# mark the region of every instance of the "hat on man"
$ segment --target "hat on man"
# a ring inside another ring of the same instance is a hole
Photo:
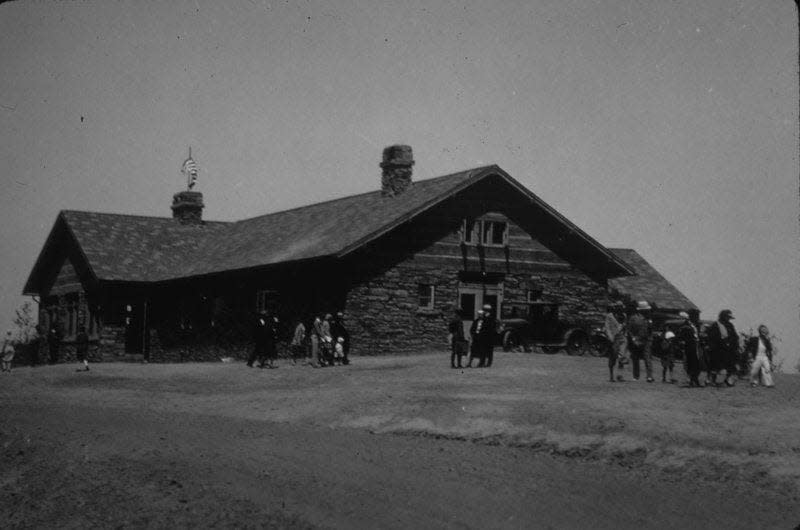
[[[725,309],[720,312],[719,316],[719,320],[723,320],[722,319],[727,317],[727,319],[732,320],[734,319],[732,312],[730,309]]]
[[[478,310],[477,313],[477,315],[482,315],[486,313],[482,310]]]
[[[637,311],[651,310],[651,307],[647,301],[643,300],[637,302]]]
[[[491,311],[492,310],[492,306],[490,304],[487,304],[483,305],[483,310],[487,311]]]
[[[667,331],[664,335],[664,339],[671,339],[675,337],[675,334],[671,331]]]
[[[683,311],[679,312],[678,316],[683,319],[689,319],[689,316],[687,312]]]

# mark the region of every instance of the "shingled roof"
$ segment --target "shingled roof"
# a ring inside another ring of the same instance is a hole
[[[633,249],[613,248],[609,250],[630,265],[635,271],[635,275],[609,279],[609,287],[634,301],[645,300],[661,309],[680,311],[686,311],[699,308],[693,303],[665,278],[640,255]]]
[[[495,165],[472,169],[436,178],[418,181],[401,194],[387,198],[378,190],[233,222],[204,222],[199,225],[183,225],[174,219],[76,211],[62,211],[25,287],[25,294],[37,293],[36,278],[44,266],[47,247],[57,231],[66,229],[76,241],[95,279],[140,282],[154,282],[205,275],[323,257],[341,257],[389,231],[449,197],[486,177],[499,176],[525,196],[536,206],[606,259],[611,268],[622,275],[634,272],[625,263]]]

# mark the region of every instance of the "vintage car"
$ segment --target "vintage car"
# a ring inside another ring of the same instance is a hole
[[[554,353],[564,348],[570,355],[582,355],[586,353],[600,356],[606,354],[607,346],[604,336],[598,334],[596,329],[563,319],[559,314],[559,304],[552,302],[530,302],[522,303],[503,304],[503,309],[499,325],[498,340],[504,351],[522,350],[530,352],[532,347],[536,347],[547,353]]]

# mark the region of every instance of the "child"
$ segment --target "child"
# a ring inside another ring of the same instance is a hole
[[[341,365],[343,361],[344,355],[344,337],[338,337],[337,342],[335,346],[334,359],[334,363]]]
[[[2,351],[0,351],[0,355],[2,355],[2,361],[0,364],[1,371],[6,372],[11,372],[11,367],[15,352],[12,339],[12,331],[8,330],[2,346]]]
[[[664,335],[660,345],[660,349],[662,369],[662,383],[674,383],[677,381],[673,378],[674,360],[674,340],[675,334],[671,331],[667,331]],[[669,374],[669,380],[666,379],[667,371]]]

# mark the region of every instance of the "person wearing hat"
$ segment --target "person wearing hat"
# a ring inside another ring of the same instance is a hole
[[[482,367],[484,363],[478,337],[479,332],[483,328],[484,314],[484,310],[478,310],[477,314],[470,327],[470,343],[469,354],[466,367],[471,369],[473,358],[478,358],[478,367]]]
[[[313,367],[324,366],[324,361],[321,349],[321,344],[323,335],[322,326],[322,320],[318,314],[314,319],[311,329],[310,337],[311,347],[311,358],[309,365]]]
[[[731,310],[725,309],[720,312],[717,321],[708,328],[708,335],[710,363],[709,371],[711,384],[717,385],[717,377],[722,370],[726,370],[725,384],[730,387],[734,386],[736,378],[736,364],[739,352],[739,342],[737,332],[732,322],[734,318]]]
[[[669,330],[664,333],[659,345],[660,357],[662,368],[662,383],[675,383],[678,381],[673,378],[675,351],[675,345],[674,341],[676,334]],[[667,372],[669,375],[669,379],[667,379]]]
[[[610,344],[610,348],[608,360],[609,376],[611,382],[620,381],[625,380],[620,372],[615,380],[614,373],[614,367],[619,364],[618,368],[621,373],[624,366],[626,358],[626,348],[625,317],[623,304],[617,302],[608,306],[604,326],[604,333]]]
[[[321,345],[321,353],[324,358],[325,364],[320,366],[328,365],[333,366],[334,362],[334,346],[335,348],[334,338],[331,331],[331,322],[333,317],[331,313],[327,313],[324,318],[321,325],[322,338]]]
[[[654,380],[652,372],[652,323],[649,317],[651,307],[647,301],[638,301],[636,311],[630,318],[627,325],[627,331],[628,349],[632,363],[633,380],[638,380],[640,376],[640,360],[644,360],[647,382],[651,384]]]
[[[478,332],[478,340],[481,345],[482,361],[478,366],[491,367],[493,362],[493,354],[495,337],[497,332],[497,322],[493,315],[493,309],[491,305],[487,304],[483,306],[484,313],[483,324],[481,328]]]
[[[699,375],[701,371],[701,353],[699,347],[699,334],[697,329],[691,320],[688,312],[680,312],[679,317],[684,320],[677,331],[676,337],[683,354],[684,364],[685,369],[689,378],[689,387],[698,387],[702,386],[699,380]]]
[[[15,350],[12,338],[12,331],[8,330],[4,339],[0,353],[1,358],[0,365],[0,371],[5,372],[11,372],[12,361],[15,355]]]
[[[749,338],[747,342],[746,351],[753,360],[750,375],[750,383],[753,387],[758,386],[759,377],[767,388],[774,388],[774,383],[772,377],[773,349],[769,335],[769,331],[766,325],[762,324],[758,327],[758,336]]]

